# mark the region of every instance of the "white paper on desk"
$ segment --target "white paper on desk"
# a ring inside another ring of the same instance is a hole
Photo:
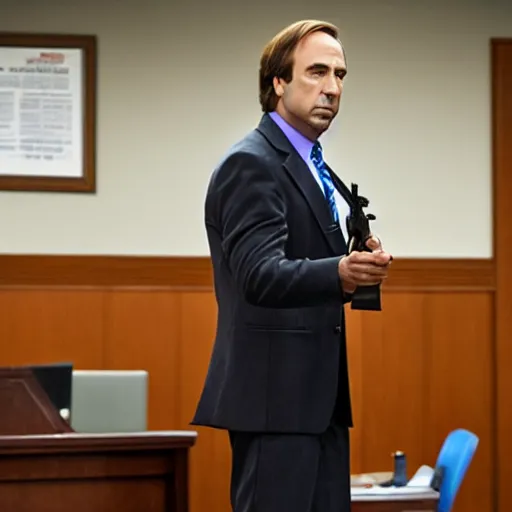
[[[393,486],[387,487],[381,487],[377,485],[369,488],[361,487],[351,487],[351,495],[354,496],[359,495],[363,496],[390,495],[394,495],[398,496],[405,495],[424,494],[432,491],[432,489],[428,486],[397,487]]]
[[[421,487],[425,488],[430,486],[434,473],[434,469],[426,465],[422,465],[417,471],[407,484],[407,487]]]

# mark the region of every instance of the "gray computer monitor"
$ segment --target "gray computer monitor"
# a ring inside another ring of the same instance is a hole
[[[72,395],[71,426],[75,431],[83,433],[101,433],[134,432],[147,430],[147,413],[148,373],[143,370],[74,370],[72,378]]]

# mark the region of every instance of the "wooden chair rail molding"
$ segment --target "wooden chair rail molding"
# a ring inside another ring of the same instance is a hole
[[[209,257],[171,257],[52,255],[7,255],[0,255],[0,286],[48,287],[59,286],[138,287],[208,290],[212,288],[211,264]],[[492,259],[397,259],[393,263],[389,279],[384,286],[385,291],[441,291],[446,290],[493,291],[495,286],[494,263]]]

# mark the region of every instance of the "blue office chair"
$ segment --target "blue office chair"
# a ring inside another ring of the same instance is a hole
[[[439,488],[440,497],[438,507],[438,512],[451,512],[456,497],[475,452],[479,442],[479,438],[473,433],[463,429],[458,429],[451,432],[446,438],[438,456],[436,464],[436,468],[442,468],[443,474],[440,489]]]

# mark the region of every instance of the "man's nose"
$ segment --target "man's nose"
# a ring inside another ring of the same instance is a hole
[[[341,84],[339,80],[333,75],[326,75],[324,81],[323,88],[323,92],[329,97],[338,97],[341,93]]]

